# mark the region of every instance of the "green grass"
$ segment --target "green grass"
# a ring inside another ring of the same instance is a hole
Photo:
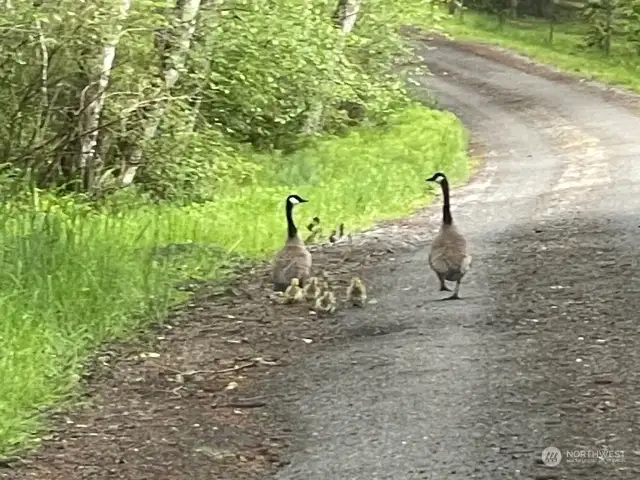
[[[348,229],[363,229],[379,219],[407,214],[430,201],[423,179],[437,170],[446,171],[455,182],[468,174],[467,135],[454,115],[415,106],[399,114],[387,128],[362,128],[343,138],[324,139],[314,146],[287,157],[259,155],[252,159],[263,168],[254,182],[222,192],[215,203],[181,208],[169,205],[141,206],[118,214],[90,211],[73,203],[61,207],[58,199],[52,209],[40,198],[36,212],[17,214],[6,205],[0,215],[0,319],[0,454],[29,444],[43,421],[37,412],[66,398],[75,389],[84,361],[100,343],[125,336],[166,312],[167,307],[178,299],[171,285],[184,276],[214,277],[220,273],[225,251],[234,250],[252,259],[264,258],[280,246],[285,234],[284,203],[285,195],[294,191],[310,201],[295,210],[299,224],[317,215],[327,223],[345,222]],[[171,263],[158,261],[150,254],[154,246],[187,242],[205,246]],[[223,254],[213,255],[207,245],[218,245]]]
[[[611,54],[607,57],[596,51],[580,49],[580,45],[584,38],[585,26],[579,22],[556,24],[553,42],[549,44],[549,23],[536,19],[527,19],[507,20],[500,30],[497,16],[466,11],[462,22],[458,16],[452,17],[445,15],[442,24],[443,29],[457,39],[484,42],[512,49],[537,61],[551,65],[565,72],[579,76],[629,88],[640,92],[640,57],[632,52],[629,46],[620,41],[613,41]]]

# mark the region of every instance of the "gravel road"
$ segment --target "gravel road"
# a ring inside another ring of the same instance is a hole
[[[376,285],[378,303],[360,311],[349,310],[338,318],[353,331],[341,343],[306,357],[303,363],[282,374],[274,385],[284,398],[280,413],[291,421],[297,448],[277,476],[279,480],[466,479],[640,479],[640,355],[638,241],[640,233],[640,117],[619,102],[610,101],[608,93],[588,85],[545,78],[439,40],[420,47],[433,75],[419,80],[437,93],[441,105],[459,115],[486,148],[486,165],[471,183],[452,192],[454,218],[473,246],[474,271],[462,285],[460,302],[440,302],[436,276],[427,267],[428,248],[422,247],[382,265],[370,281]],[[559,465],[549,467],[542,462],[542,450],[553,445],[563,454]],[[439,209],[433,209],[423,228],[436,231]],[[358,335],[365,327],[379,334]]]

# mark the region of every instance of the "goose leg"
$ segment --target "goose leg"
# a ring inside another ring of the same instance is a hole
[[[445,283],[444,276],[443,276],[437,273],[440,284],[440,291],[451,291],[451,289],[447,287]]]
[[[458,280],[456,283],[455,289],[453,294],[449,297],[448,297],[443,300],[453,300],[460,299],[459,294],[459,292],[461,280]]]

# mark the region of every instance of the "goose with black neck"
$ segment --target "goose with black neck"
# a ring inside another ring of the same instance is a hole
[[[312,257],[305,244],[298,234],[298,230],[293,219],[293,207],[297,204],[305,203],[308,201],[296,194],[292,194],[287,197],[285,204],[285,211],[287,226],[287,237],[285,245],[276,255],[273,262],[273,267],[272,278],[274,290],[282,292],[290,285],[292,280],[297,278],[300,286],[304,286],[306,281],[310,275],[312,263]]]
[[[439,183],[443,194],[442,222],[439,232],[433,240],[429,256],[429,264],[436,274],[440,283],[440,291],[452,291],[446,285],[445,281],[456,282],[454,293],[442,300],[451,300],[460,299],[459,295],[460,283],[470,268],[472,258],[468,250],[467,241],[454,224],[450,207],[449,183],[445,175],[441,172],[437,172],[425,181]]]

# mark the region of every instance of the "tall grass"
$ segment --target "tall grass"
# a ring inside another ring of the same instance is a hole
[[[551,65],[565,72],[589,79],[594,79],[640,91],[640,58],[633,49],[620,38],[614,39],[610,56],[605,56],[600,52],[581,48],[587,26],[578,21],[557,24],[554,31],[553,42],[549,43],[549,23],[538,19],[527,19],[506,20],[502,28],[499,27],[497,16],[473,12],[465,12],[462,22],[459,17],[444,16],[442,22],[443,29],[458,39],[484,42],[512,49],[535,60]],[[415,23],[420,24],[422,20],[416,16]]]
[[[215,203],[181,208],[169,205],[145,205],[116,214],[73,206],[46,212],[42,206],[18,215],[9,207],[0,212],[0,363],[0,454],[27,442],[40,425],[39,408],[56,403],[75,388],[85,358],[99,343],[126,335],[144,323],[163,314],[175,298],[173,284],[187,275],[216,276],[224,260],[224,251],[233,249],[250,258],[262,258],[280,245],[284,235],[283,205],[285,195],[294,191],[310,201],[296,211],[300,221],[317,215],[329,222],[345,222],[348,228],[360,229],[381,218],[406,214],[429,201],[424,186],[424,178],[437,170],[444,170],[455,180],[462,180],[467,173],[466,136],[458,120],[451,114],[415,107],[400,113],[387,128],[362,128],[343,138],[324,139],[312,147],[290,156],[256,156],[253,160],[264,167],[256,182],[223,190]],[[187,242],[199,245],[217,245],[222,254],[215,256],[205,249],[200,255],[197,249],[177,262],[162,262],[153,253],[153,246]]]

